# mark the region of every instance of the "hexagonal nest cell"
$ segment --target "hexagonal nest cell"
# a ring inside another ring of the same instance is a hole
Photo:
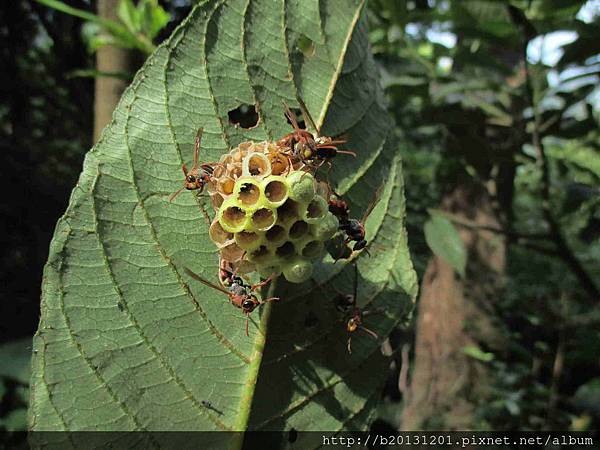
[[[330,239],[337,229],[338,221],[329,211],[325,194],[318,190],[313,175],[302,170],[273,142],[245,142],[221,157],[208,188],[216,218],[209,229],[209,236],[220,250],[221,257],[236,267],[244,266],[244,272],[255,270],[263,276],[282,273],[288,281],[296,283],[306,281],[312,274],[312,260],[320,257],[324,250],[324,241]]]

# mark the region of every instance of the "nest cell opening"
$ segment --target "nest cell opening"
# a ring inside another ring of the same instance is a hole
[[[213,194],[209,197],[211,198],[211,202],[213,206],[213,208],[218,210],[221,206],[224,200],[221,194]]]
[[[253,183],[247,182],[243,182],[240,187],[238,193],[237,197],[240,202],[245,206],[249,207],[254,205],[258,202],[260,195],[260,187]]]
[[[311,241],[306,244],[302,250],[302,255],[309,258],[313,258],[319,256],[321,253],[324,247],[322,242],[318,241]]]
[[[321,221],[325,218],[328,213],[328,205],[326,201],[321,197],[317,195],[306,206],[302,213],[303,218],[310,224],[315,224]]]
[[[272,256],[269,250],[266,246],[262,245],[259,248],[249,254],[250,259],[254,262],[260,264],[261,262],[265,262],[269,259],[273,257]]]
[[[293,243],[288,241],[288,242],[277,248],[276,253],[277,256],[282,258],[286,258],[294,254],[295,254],[295,248],[293,244]]]
[[[289,235],[291,239],[298,239],[302,237],[307,233],[309,228],[307,223],[301,220],[298,220],[291,226],[289,231]]]
[[[246,212],[240,208],[236,206],[228,206],[223,212],[221,217],[221,221],[228,227],[232,229],[237,229],[243,226],[246,220]]]
[[[288,171],[290,163],[288,158],[282,153],[278,152],[269,154],[269,160],[271,164],[271,173],[274,175],[280,175]]]
[[[214,168],[212,177],[215,178],[219,178],[224,175],[226,170],[224,165],[219,165]]]
[[[287,186],[283,181],[279,180],[271,180],[266,184],[265,189],[265,195],[267,199],[270,203],[279,204],[286,200],[287,194]]]
[[[286,232],[285,228],[284,228],[279,225],[274,225],[273,227],[268,230],[265,234],[266,240],[273,243],[283,241],[286,237]]]
[[[222,248],[220,252],[221,258],[231,262],[235,262],[241,259],[245,252],[245,251],[236,244],[232,243]]]
[[[241,177],[242,175],[242,168],[238,166],[232,166],[234,167],[230,167],[230,171],[229,172],[231,176],[235,179],[237,179]]]
[[[242,171],[244,174],[261,178],[267,176],[271,173],[271,165],[269,160],[265,154],[259,153],[254,153],[249,155],[243,160],[242,165]]]
[[[219,179],[217,185],[217,190],[223,194],[228,196],[228,195],[232,194],[233,190],[234,190],[235,184],[234,180],[228,177],[224,177],[224,178]]]
[[[288,198],[283,205],[280,206],[277,210],[278,217],[281,223],[287,223],[292,220],[298,218],[298,204],[294,201]]]
[[[223,229],[221,225],[218,221],[214,221],[210,226],[209,231],[209,235],[212,241],[218,245],[222,245],[233,239],[233,234]]]
[[[273,210],[265,208],[260,208],[253,213],[252,218],[252,223],[257,229],[262,230],[266,230],[273,226],[276,220],[276,216]]]
[[[235,234],[235,240],[238,245],[245,250],[249,250],[255,248],[261,240],[261,236],[253,232],[242,231]]]
[[[315,199],[308,204],[307,209],[307,218],[312,219],[317,219],[321,217],[325,214],[326,211],[322,208],[322,203]]]

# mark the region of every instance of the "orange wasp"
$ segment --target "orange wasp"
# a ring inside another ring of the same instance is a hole
[[[199,154],[200,144],[203,132],[203,128],[199,128],[195,138],[194,155],[192,168],[188,171],[186,165],[182,163],[182,170],[185,176],[184,185],[169,197],[169,203],[181,192],[185,189],[190,190],[199,190],[200,193],[203,192],[205,185],[211,180],[214,169],[214,166],[220,165],[220,163],[204,163],[199,165]]]
[[[353,294],[340,295],[337,300],[337,309],[343,312],[351,312],[346,323],[346,329],[349,334],[347,342],[347,349],[349,354],[351,354],[351,344],[352,336],[356,331],[361,330],[376,340],[379,340],[379,336],[373,331],[363,325],[363,318],[371,314],[381,312],[378,310],[368,310],[364,311],[357,306],[358,272],[356,264],[354,264],[355,274],[353,288]]]
[[[339,150],[336,146],[346,143],[346,139],[334,139],[330,137],[320,136],[320,132],[316,126],[306,106],[302,100],[298,98],[298,102],[303,115],[313,129],[316,130],[317,137],[305,129],[300,128],[296,115],[284,101],[285,114],[294,129],[295,130],[277,141],[277,146],[286,147],[291,151],[291,155],[296,161],[300,161],[309,167],[317,169],[326,162],[330,164],[329,160],[336,156],[338,153],[356,156],[355,152],[344,150]]]
[[[249,336],[249,314],[253,312],[257,307],[264,303],[280,300],[278,297],[271,297],[261,301],[254,295],[254,291],[272,281],[273,275],[261,282],[253,285],[246,284],[244,280],[221,263],[219,270],[219,278],[223,286],[219,286],[199,276],[187,268],[185,268],[186,273],[194,279],[202,283],[227,295],[231,304],[236,307],[241,309],[246,316],[246,335]]]

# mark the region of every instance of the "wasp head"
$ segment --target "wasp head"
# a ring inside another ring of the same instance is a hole
[[[249,314],[250,313],[260,304],[258,300],[255,295],[251,295],[247,297],[241,302],[241,307],[244,312]]]

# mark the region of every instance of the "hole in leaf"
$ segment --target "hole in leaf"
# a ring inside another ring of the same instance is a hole
[[[306,127],[304,118],[302,113],[300,109],[296,108],[290,108],[295,115],[298,121],[298,124],[301,129],[305,129]],[[286,115],[286,120],[289,125],[292,126],[292,123]]]
[[[239,107],[228,112],[229,121],[233,124],[241,127],[246,129],[254,127],[257,125],[259,118],[258,114],[254,105],[243,104],[239,106]]]
[[[297,42],[297,47],[303,54],[306,58],[313,56],[315,52],[316,47],[314,41],[313,41],[305,35],[301,35]]]

